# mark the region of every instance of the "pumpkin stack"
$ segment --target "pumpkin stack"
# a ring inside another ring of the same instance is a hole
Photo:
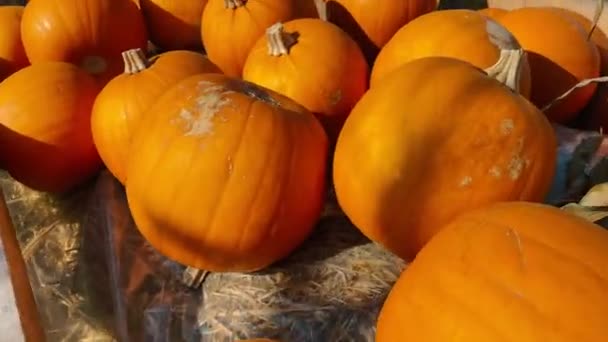
[[[597,320],[576,321],[576,317],[608,312],[604,264],[608,263],[608,232],[540,203],[549,192],[555,171],[557,142],[552,124],[574,125],[585,107],[600,108],[597,98],[607,97],[591,80],[605,73],[607,38],[597,27],[588,40],[594,22],[575,12],[555,7],[474,10],[462,9],[437,10],[437,0],[182,0],[31,0],[24,6],[1,6],[0,14],[0,165],[16,180],[38,191],[65,193],[93,178],[105,166],[124,187],[133,219],[142,235],[162,254],[186,266],[217,272],[253,272],[285,259],[308,238],[322,214],[326,191],[333,187],[342,212],[362,234],[412,264],[401,277],[385,304],[378,325],[378,341],[447,340],[457,335],[466,340],[532,341],[539,337],[561,342],[577,337],[591,341],[606,339]],[[447,321],[439,330],[431,323],[434,318]],[[486,301],[468,301],[472,293]],[[436,312],[425,308],[430,303],[441,308]],[[550,327],[564,325],[562,334]],[[558,296],[557,283],[566,291]],[[483,324],[480,316],[494,318]]]

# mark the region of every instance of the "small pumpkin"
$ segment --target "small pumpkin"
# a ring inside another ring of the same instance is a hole
[[[124,185],[126,178],[126,166],[128,159],[128,151],[132,132],[150,105],[166,90],[179,81],[194,74],[211,72],[220,73],[219,69],[202,54],[195,52],[183,50],[174,50],[157,55],[148,60],[141,48],[124,51],[122,55],[125,66],[124,73],[111,80],[103,89],[96,99],[92,110],[91,125],[94,142],[101,157],[108,169]]]
[[[508,12],[507,10],[500,8],[491,8],[487,8],[479,9],[478,12],[491,18],[495,20],[496,20]]]
[[[51,192],[65,192],[93,176],[98,170],[101,164],[92,139],[90,127],[90,115],[94,100],[100,89],[96,80],[83,70],[71,64],[63,62],[40,62],[21,69],[4,80],[0,85],[0,134],[0,163],[14,179],[35,190]]]
[[[432,12],[418,17],[400,29],[382,49],[377,57],[371,73],[371,86],[382,82],[382,78],[390,74],[401,65],[418,58],[430,56],[442,56],[455,58],[463,60],[483,69],[490,67],[498,61],[502,53],[507,53],[522,49],[517,40],[501,25],[492,19],[476,11],[464,9],[453,9]],[[531,84],[530,68],[525,55],[517,71],[519,80],[514,89],[519,92],[525,97],[529,97]]]
[[[104,83],[122,72],[122,63],[121,52],[133,48],[145,49],[147,45],[147,33],[143,18],[134,1],[110,0],[30,0],[25,8],[23,15],[21,29],[23,43],[27,56],[32,64],[44,61],[60,61],[69,62],[80,66],[100,79]]]
[[[548,341],[561,342],[582,341],[591,342],[608,340],[605,318],[608,314],[608,231],[586,220],[544,204],[520,202],[507,202],[494,204],[462,215],[446,226],[428,243],[401,275],[389,294],[379,314],[376,338],[376,342],[413,341],[450,341],[456,336],[462,341],[512,341],[525,342]]]
[[[338,202],[347,216],[365,235],[404,259],[409,260],[435,235],[440,227],[461,213],[496,201],[517,200],[541,201],[548,192],[553,178],[556,155],[556,139],[552,128],[544,114],[523,97],[467,62],[447,57],[423,57],[403,65],[366,92],[348,117],[339,135],[334,155],[333,178]]]
[[[594,43],[587,39],[587,33],[577,21],[562,11],[554,8],[530,7],[511,10],[503,16],[499,18],[499,22],[512,33],[527,52],[531,70],[532,80],[531,101],[540,108],[544,108],[565,92],[584,79],[598,77],[600,73],[600,58],[598,50]],[[545,111],[546,115],[553,121],[560,123],[566,123],[575,119],[580,112],[587,104],[596,90],[596,84],[591,84],[573,92],[570,96]]]
[[[277,22],[282,22],[290,20],[295,17],[297,9],[294,0],[209,0],[203,12],[201,34],[206,53],[209,57],[226,75],[240,78],[247,56],[257,40],[264,35],[265,29]]]
[[[291,99],[249,82],[219,74],[199,74],[180,81],[163,94],[150,108],[133,137],[127,171],[126,193],[130,209],[139,231],[156,249],[168,257],[185,265],[210,271],[251,271],[263,268],[287,256],[308,237],[320,215],[324,198],[328,140],[319,122],[311,113]]]
[[[356,42],[334,24],[318,19],[305,18],[272,25],[267,31],[265,36],[259,39],[251,51],[244,66],[243,79],[268,88],[293,99],[314,113],[318,114],[328,131],[329,135],[335,138],[345,118],[366,90],[369,68],[364,56]]]
[[[392,0],[327,0],[327,16],[329,20],[342,28],[348,33],[359,43],[369,62],[373,61],[378,52],[399,29],[418,16],[431,12],[437,8],[438,0],[402,0],[398,1]]]
[[[202,48],[200,33],[201,29],[201,15],[208,0],[140,0],[140,6],[149,32],[150,40],[157,46],[164,50],[169,50],[188,49],[197,50]]]
[[[20,27],[24,6],[0,6],[0,81],[7,77],[18,70],[28,65],[29,63],[24,50],[21,38]]]

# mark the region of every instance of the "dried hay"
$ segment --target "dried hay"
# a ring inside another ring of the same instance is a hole
[[[283,341],[311,342],[374,341],[376,317],[386,296],[405,265],[403,261],[367,239],[355,229],[343,215],[324,215],[312,237],[287,259],[262,271],[248,274],[242,273],[209,273],[202,284],[203,299],[199,315],[202,341],[232,341],[239,339],[262,337],[279,339]]]

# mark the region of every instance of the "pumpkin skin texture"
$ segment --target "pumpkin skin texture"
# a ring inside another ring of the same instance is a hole
[[[342,28],[357,41],[371,64],[378,52],[399,29],[415,18],[436,9],[438,4],[438,0],[402,0],[398,1],[390,0],[328,0],[327,7],[328,19]]]
[[[492,19],[476,11],[461,9],[435,11],[418,17],[400,29],[383,48],[378,55],[372,70],[370,82],[372,86],[382,81],[383,77],[390,74],[401,65],[418,58],[430,56],[441,56],[461,59],[483,69],[490,67],[498,61],[502,50],[518,50],[522,48],[515,38],[503,27]],[[529,98],[531,84],[530,67],[525,56],[520,67],[520,80],[518,90],[524,97]],[[460,32],[456,36],[453,32]]]
[[[65,192],[93,176],[100,169],[101,163],[92,140],[90,126],[90,115],[93,102],[100,89],[95,79],[83,70],[71,64],[62,62],[41,62],[21,69],[0,83],[0,124],[4,129],[0,131],[0,164],[18,181],[29,187],[39,191],[54,192]]]
[[[608,268],[608,232],[597,225],[548,205],[522,202],[505,202],[482,208],[458,217],[431,240],[402,274],[392,289],[382,308],[378,319],[376,342],[408,341],[467,341],[471,342],[494,341],[532,342],[541,341],[569,342],[574,341],[594,342],[608,340],[605,318],[608,314]]]
[[[494,202],[514,199],[541,201],[548,191],[553,177],[556,154],[556,140],[551,126],[545,116],[527,100],[466,62],[446,57],[424,57],[402,66],[365,94],[348,117],[339,135],[334,155],[333,178],[338,202],[349,219],[369,238],[406,260],[412,259],[424,244],[446,223],[461,213]]]
[[[0,82],[13,73],[29,64],[29,62],[26,56],[21,39],[20,26],[22,16],[24,8],[23,6],[0,6]]]
[[[160,95],[174,84],[189,76],[201,73],[220,73],[220,69],[200,53],[183,50],[176,50],[163,53],[148,60],[140,49],[127,50],[123,55],[125,62],[125,72],[111,80],[103,89],[97,97],[92,110],[91,125],[94,142],[101,157],[110,172],[124,185],[126,178],[126,165],[128,161],[128,150],[131,138],[131,134],[148,108]]]
[[[27,3],[23,16],[21,30],[23,43],[27,56],[32,64],[44,61],[60,61],[73,63],[83,68],[99,78],[103,84],[122,72],[122,63],[121,52],[129,49],[136,48],[147,49],[147,33],[142,15],[134,2],[121,0],[32,0]]]
[[[499,22],[511,32],[527,52],[532,74],[532,82],[531,101],[540,108],[543,108],[556,98],[584,79],[598,77],[600,73],[600,56],[597,48],[592,41],[587,40],[587,34],[581,25],[574,19],[560,10],[552,8],[536,8],[530,7],[516,9],[511,11],[499,18]],[[566,123],[576,118],[578,114],[587,104],[597,88],[596,83],[575,91],[568,97],[545,112],[551,120],[560,123]]]
[[[277,22],[283,22],[293,19],[296,14],[296,6],[293,0],[209,0],[203,12],[201,33],[204,47],[208,56],[226,75],[234,77],[241,77],[244,64],[251,49],[259,38],[263,36],[266,29]]]
[[[291,98],[319,116],[329,134],[334,141],[344,120],[366,90],[369,67],[357,43],[336,25],[319,19],[297,19],[283,24],[279,23],[270,28],[265,36],[257,41],[246,61],[243,72],[243,79],[270,89]]]
[[[478,11],[478,12],[491,18],[495,20],[496,20],[508,12],[507,10],[500,8],[484,8],[479,10]]]
[[[328,140],[318,120],[303,107],[288,98],[248,82],[218,74],[199,74],[181,81],[168,90],[149,110],[133,138],[127,170],[126,190],[128,202],[136,224],[145,238],[164,255],[185,265],[216,272],[258,270],[286,256],[307,238],[320,215],[324,198]]]
[[[202,12],[207,2],[206,0],[140,0],[140,7],[147,25],[151,41],[159,47],[165,50],[192,49],[201,49],[202,45],[200,36]]]

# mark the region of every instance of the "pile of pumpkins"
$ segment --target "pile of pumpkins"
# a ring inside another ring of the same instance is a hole
[[[43,192],[67,192],[95,176],[104,166],[124,185],[133,219],[144,237],[164,255],[185,265],[216,272],[257,271],[288,256],[310,235],[321,214],[327,189],[333,187],[340,207],[358,230],[410,263],[387,298],[378,320],[377,341],[608,341],[608,233],[596,225],[542,203],[554,176],[557,141],[551,124],[580,125],[582,109],[592,113],[586,124],[608,122],[608,91],[592,82],[561,96],[582,81],[608,74],[608,38],[597,28],[585,16],[557,7],[534,7],[509,10],[437,10],[437,0],[206,0],[31,0],[24,6],[0,6],[0,166],[26,186]],[[149,43],[162,52],[150,55]]]

